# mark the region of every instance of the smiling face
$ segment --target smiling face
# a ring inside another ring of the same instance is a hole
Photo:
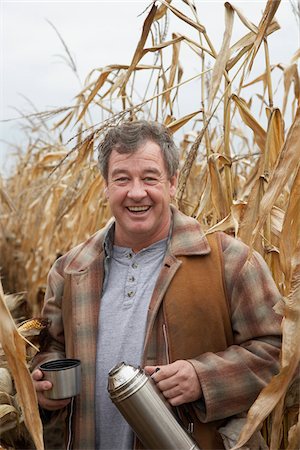
[[[171,198],[175,195],[176,190],[177,174],[169,179],[165,166],[160,147],[152,141],[146,141],[136,152],[128,154],[121,154],[113,150],[109,159],[107,187],[107,195],[112,213],[116,219],[115,236],[115,245],[131,247],[134,251],[138,251],[168,236],[171,218],[170,205]]]

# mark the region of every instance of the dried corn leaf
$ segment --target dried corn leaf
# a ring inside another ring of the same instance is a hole
[[[293,266],[293,262],[295,251],[297,248],[297,243],[299,239],[300,229],[300,213],[299,215],[300,207],[300,167],[297,172],[293,183],[291,189],[285,216],[279,245],[280,255],[280,262],[282,270],[285,275],[285,288],[288,293],[289,291]]]
[[[253,44],[255,41],[257,33],[255,32],[252,32],[248,33],[236,42],[230,49],[231,54],[232,54],[241,49],[246,48],[250,48],[254,45]],[[273,20],[267,29],[267,35],[271,34],[279,29],[280,29],[280,27],[277,21]]]
[[[292,58],[291,61],[291,63],[293,63],[297,61],[300,57],[300,47],[295,53]]]
[[[228,207],[226,198],[225,193],[226,191],[222,182],[218,166],[218,162],[219,158],[226,159],[221,155],[214,154],[209,157],[208,162],[209,171],[211,179],[211,198],[217,215],[218,221],[226,217],[228,213]]]
[[[254,43],[253,48],[251,59],[249,63],[249,67],[248,70],[250,71],[252,67],[254,60],[262,42],[266,35],[268,27],[271,23],[278,8],[281,0],[268,0],[267,4],[264,11],[263,16],[258,27],[257,35]]]
[[[149,13],[144,22],[143,27],[142,34],[139,41],[133,57],[130,66],[127,71],[120,93],[122,96],[125,95],[125,91],[126,85],[132,73],[135,69],[138,63],[143,55],[143,50],[150,31],[151,26],[154,20],[157,10],[157,6],[153,4],[151,9]]]
[[[250,244],[253,230],[257,220],[257,216],[259,212],[260,203],[264,193],[265,189],[265,181],[264,177],[260,176],[255,182],[251,190],[244,212],[240,225],[239,234],[240,239],[248,245]]]
[[[172,59],[171,63],[169,79],[167,83],[167,89],[172,87],[174,84],[176,73],[178,70],[180,66],[179,65],[179,60],[180,46],[179,42],[182,40],[182,36],[177,37],[174,33],[172,36],[174,38],[180,39],[180,41],[172,45]],[[171,94],[171,90],[167,90],[167,91],[164,95],[165,103],[170,105],[170,109],[172,110],[172,104],[170,96]]]
[[[167,5],[163,4],[158,8],[158,9],[155,15],[154,20],[154,21],[158,21],[159,20],[163,17],[164,17],[168,10]],[[166,3],[170,4],[172,0],[166,0]]]
[[[262,126],[259,124],[252,114],[246,103],[246,101],[233,93],[232,98],[238,107],[241,116],[245,124],[250,128],[251,128],[254,134],[254,139],[261,151],[264,152],[265,148],[266,137],[266,133]]]
[[[248,87],[260,82],[262,82],[264,86],[266,85],[267,81],[267,74],[265,71],[264,73],[260,75],[254,79],[250,82],[243,84],[243,87]]]
[[[284,69],[284,91],[283,106],[282,108],[283,112],[283,116],[285,114],[290,88],[292,83],[294,83],[294,96],[296,100],[300,101],[300,82],[297,64],[293,63],[288,66]]]
[[[176,16],[181,20],[183,21],[197,30],[202,33],[205,33],[205,27],[198,22],[195,22],[176,8],[169,4],[165,1],[164,0],[160,0],[160,2],[164,5]]]
[[[107,79],[112,70],[113,69],[109,68],[105,70],[103,70],[95,84],[85,103],[83,108],[77,119],[77,123],[81,120],[88,108],[90,104],[97,94]]]
[[[292,378],[296,368],[296,365],[292,364],[282,369],[278,375],[274,376],[269,384],[265,387],[249,410],[246,423],[242,430],[237,443],[231,450],[236,450],[243,446],[251,437],[256,430],[260,427],[263,422],[268,416],[280,400],[285,394],[287,387]]]
[[[208,166],[208,164],[205,169],[204,176],[203,175],[204,186],[202,190],[199,202],[198,210],[196,211],[195,216],[197,220],[201,220],[200,219],[204,213],[205,210],[208,209],[208,206],[211,202],[211,195],[210,197],[211,191],[211,179],[209,175]]]
[[[225,30],[224,34],[221,48],[216,59],[212,74],[209,90],[208,109],[210,111],[214,100],[219,88],[230,54],[229,47],[232,34],[234,14],[234,11],[227,1],[225,4]]]
[[[5,302],[3,289],[0,281],[0,310],[1,314],[0,331],[0,340],[8,362],[15,384],[19,397],[20,405],[23,413],[26,426],[32,437],[36,447],[39,450],[44,450],[42,425],[39,414],[36,394],[30,374],[26,364],[26,359],[25,342],[19,334]]]
[[[165,41],[154,46],[143,49],[141,57],[143,57],[146,53],[151,52],[156,52],[170,46],[174,46],[186,38],[182,35],[173,34],[173,39],[172,39],[168,41]],[[157,66],[153,66],[154,69]]]
[[[67,155],[66,151],[59,151],[55,152],[50,152],[45,155],[42,156],[38,164],[42,166],[42,165],[46,165],[50,163],[57,162],[57,160],[63,159]]]
[[[292,362],[296,368],[300,360],[300,348],[299,344],[300,340],[300,267],[300,260],[295,268],[292,275],[291,289],[284,302],[283,309],[284,321],[283,319],[282,330],[283,334],[282,347],[281,364],[283,368],[287,366]],[[300,242],[297,247],[298,253],[300,249]]]
[[[290,364],[295,367],[294,374],[296,374],[297,366],[299,371],[300,355],[300,348],[299,344],[300,340],[300,301],[300,263],[295,269],[293,274],[290,293],[285,302],[284,309],[283,331],[282,354],[282,367],[286,367]],[[270,450],[275,450],[280,447],[281,436],[280,432],[284,407],[284,395],[277,404],[273,413],[273,428],[271,440]],[[286,379],[285,381],[285,389],[287,390],[291,380]]]
[[[189,37],[187,35],[183,35],[179,33],[175,33],[178,37],[182,37],[185,42],[193,51],[197,56],[201,57],[203,53],[203,52],[213,57],[215,57],[215,53],[214,53],[209,49],[201,45],[197,42],[193,40]]]
[[[94,89],[95,85],[99,82],[102,85],[100,82],[103,73],[112,74],[116,71],[117,75],[119,71],[126,70],[129,68],[129,64],[111,64],[101,68],[94,69],[88,74],[84,88],[78,93],[76,97],[77,99],[80,103],[84,103],[86,93],[89,92]],[[95,72],[100,73],[100,75],[98,76],[96,81],[90,81],[90,80]]]
[[[183,126],[189,121],[202,111],[203,110],[200,110],[196,111],[171,122],[167,125],[167,128],[171,131],[169,132],[174,133]]]
[[[300,135],[300,108],[298,108],[294,121],[289,131],[276,166],[273,172],[266,191],[261,201],[259,216],[254,230],[252,234],[252,242],[254,242],[264,223],[273,205],[297,167],[298,167],[300,159],[300,149],[299,145]]]
[[[280,399],[271,415],[272,419],[272,429],[270,446],[270,450],[276,450],[280,448],[280,446],[282,435],[282,413],[284,405],[284,397],[283,395],[281,399]]]
[[[249,51],[252,47],[256,37],[256,33],[250,32],[234,44],[230,49],[230,54],[232,55],[237,51],[239,51],[237,55],[233,56],[228,62],[226,66],[226,70],[228,71],[240,60],[243,55]],[[274,19],[269,26],[266,33],[268,35],[276,31],[281,27],[279,25]]]
[[[75,112],[75,108],[74,107],[73,111],[68,112],[62,119],[54,124],[54,129],[58,129],[62,126],[64,125],[64,128],[62,129],[66,129],[67,127],[70,123],[74,116]]]
[[[265,160],[265,170],[267,173],[272,170],[276,162],[283,144],[284,142],[284,122],[280,111],[278,108],[274,108],[271,113],[269,120],[267,134],[265,152],[264,158]]]
[[[246,18],[246,17],[239,8],[229,2],[227,2],[226,1],[225,6],[229,5],[231,8],[231,9],[235,11],[243,24],[251,31],[256,34],[257,32],[257,26],[256,26]]]
[[[237,237],[238,235],[240,221],[243,214],[246,203],[237,203],[237,204],[233,204],[230,209],[230,214],[228,215],[222,220],[215,225],[211,227],[207,230],[206,234],[208,234],[212,233],[216,231],[221,231],[225,232],[230,233],[234,230],[234,236]]]

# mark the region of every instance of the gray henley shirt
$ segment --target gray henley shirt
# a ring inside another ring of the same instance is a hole
[[[146,248],[135,254],[131,249],[117,246],[113,247],[108,273],[107,272],[100,305],[96,365],[96,446],[97,450],[131,450],[133,446],[133,433],[129,426],[109,397],[107,386],[108,374],[111,368],[123,361],[136,367],[141,364],[148,308],[151,297],[162,263],[166,250],[168,238],[166,238]]]

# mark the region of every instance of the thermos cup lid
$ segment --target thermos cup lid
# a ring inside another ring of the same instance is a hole
[[[45,397],[52,399],[59,399],[70,398],[80,393],[81,375],[81,371],[80,360],[76,359],[67,359],[51,360],[40,365],[40,368],[43,373],[43,379],[50,381],[52,384],[52,388],[44,392]]]
[[[57,371],[69,369],[76,366],[80,365],[80,360],[76,359],[72,359],[68,358],[69,359],[63,359],[51,360],[44,363],[40,365],[40,368],[44,371]]]

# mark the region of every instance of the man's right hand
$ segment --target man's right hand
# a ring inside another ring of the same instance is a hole
[[[41,407],[48,410],[53,411],[61,409],[68,405],[70,403],[71,399],[52,400],[45,397],[44,392],[52,388],[52,383],[49,381],[43,379],[43,372],[39,369],[35,369],[31,374],[35,390],[36,390],[38,402]]]

